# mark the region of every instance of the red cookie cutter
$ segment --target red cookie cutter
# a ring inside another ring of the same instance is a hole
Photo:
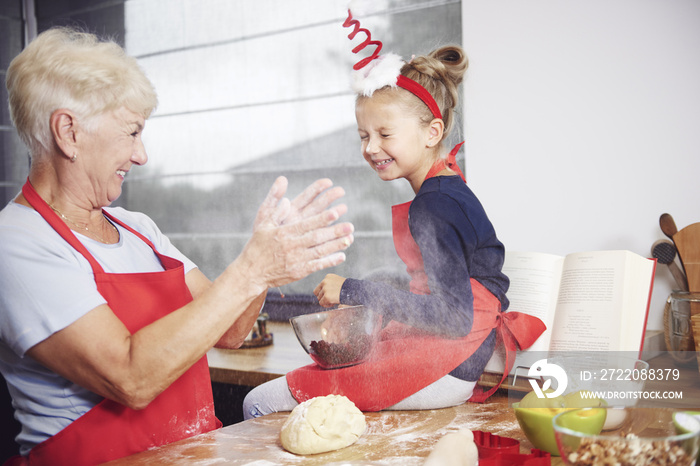
[[[533,466],[551,466],[551,454],[547,452],[537,449],[532,449],[530,454],[520,454],[520,441],[511,438],[495,435],[489,432],[479,431],[473,431],[474,440],[478,450],[479,458],[479,466],[510,466],[514,465]]]

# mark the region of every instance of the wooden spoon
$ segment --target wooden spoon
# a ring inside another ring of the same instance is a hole
[[[677,232],[673,237],[674,242],[685,269],[688,282],[689,291],[692,293],[700,293],[700,222],[689,225]],[[691,311],[693,315],[700,313],[700,306],[691,306]]]
[[[667,213],[663,213],[660,217],[659,221],[660,227],[662,231],[669,239],[673,239],[673,237],[678,231],[674,220],[672,216]]]

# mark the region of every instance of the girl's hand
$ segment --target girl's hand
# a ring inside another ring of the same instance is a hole
[[[326,307],[332,307],[340,304],[340,292],[345,279],[346,278],[333,274],[328,274],[319,284],[314,290],[314,294],[317,298],[321,306]]]

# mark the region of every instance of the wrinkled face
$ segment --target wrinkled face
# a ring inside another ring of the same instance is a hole
[[[419,118],[410,112],[395,99],[375,93],[373,97],[359,99],[356,106],[356,117],[361,144],[362,153],[365,159],[383,181],[405,178],[409,181],[416,192],[433,163],[428,145],[429,128],[421,125]]]
[[[93,203],[102,206],[108,205],[118,198],[122,191],[121,185],[126,175],[134,164],[143,166],[147,161],[147,155],[141,137],[145,124],[144,118],[138,114],[122,108],[115,111],[106,113],[100,116],[94,131],[83,134],[82,144],[79,150],[81,159],[94,196]]]

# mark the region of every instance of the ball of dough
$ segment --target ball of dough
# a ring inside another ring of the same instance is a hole
[[[438,441],[423,466],[476,466],[478,463],[478,450],[474,440],[473,433],[468,429],[462,429],[457,432],[453,432],[445,435]]]
[[[280,437],[283,448],[290,452],[302,455],[313,454],[331,451],[346,447],[356,442],[366,429],[365,415],[346,396],[336,395],[328,395],[307,400],[294,408],[282,427]]]

